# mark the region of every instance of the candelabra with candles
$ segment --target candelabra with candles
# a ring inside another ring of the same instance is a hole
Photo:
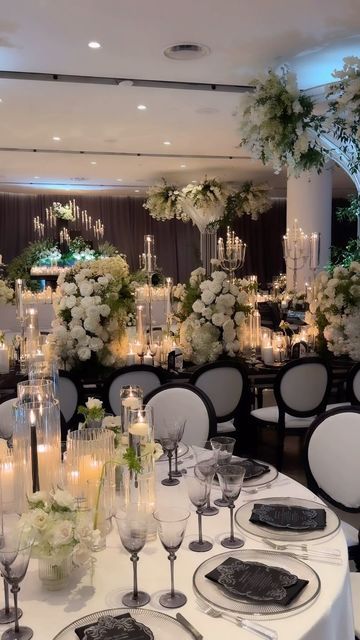
[[[319,265],[320,259],[320,233],[312,232],[309,239],[309,265],[312,272],[312,280],[315,281],[316,271]]]
[[[229,278],[230,282],[234,282],[235,278],[235,272],[239,269],[243,267],[245,259],[247,245],[235,235],[234,231],[231,231],[229,227],[227,227],[226,242],[221,238],[218,239],[218,259],[223,269],[229,273]]]
[[[72,230],[90,240],[102,240],[104,237],[104,225],[99,217],[95,222],[90,215],[88,215],[87,210],[81,210],[74,200],[71,200],[63,206],[58,203],[53,203],[53,205],[45,210],[45,220],[42,220],[38,214],[33,220],[33,226],[35,234],[38,239],[42,239],[46,236],[55,238],[60,237],[60,243],[67,243],[70,239],[70,233]],[[61,208],[61,213],[67,216],[65,218],[56,214]],[[60,231],[58,223],[63,225]]]
[[[293,290],[297,292],[298,271],[304,267],[309,256],[309,246],[308,237],[298,225],[297,219],[295,219],[291,230],[288,228],[286,233],[283,237],[283,253],[287,268],[293,271]]]
[[[156,263],[157,259],[154,253],[155,247],[155,240],[153,235],[144,235],[144,252],[139,255],[139,263],[140,269],[146,273],[148,286],[148,308],[149,330],[149,344],[152,344],[153,340],[152,313],[152,276],[155,272],[157,267]]]

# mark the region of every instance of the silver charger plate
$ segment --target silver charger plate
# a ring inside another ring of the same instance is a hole
[[[319,576],[309,565],[293,556],[274,551],[267,551],[252,549],[235,550],[215,556],[204,561],[195,571],[193,579],[193,587],[196,595],[211,606],[224,611],[249,617],[253,616],[259,619],[274,619],[291,615],[308,606],[316,599],[320,591],[321,583]],[[282,605],[275,602],[267,602],[251,601],[244,598],[231,596],[216,583],[205,577],[208,573],[216,568],[228,558],[234,558],[248,562],[259,562],[271,566],[278,567],[296,575],[300,579],[307,580],[308,583],[295,599],[287,606]]]
[[[78,640],[78,636],[75,633],[75,629],[82,626],[93,623],[95,624],[100,617],[106,615],[115,616],[128,613],[136,620],[150,628],[154,635],[155,640],[169,640],[171,637],[177,640],[186,640],[193,639],[193,635],[175,619],[163,613],[142,608],[136,609],[118,608],[116,609],[109,609],[93,613],[78,619],[67,626],[54,637],[53,640]]]
[[[260,460],[253,458],[254,461],[261,464],[265,464],[269,467],[269,471],[261,475],[244,481],[243,485],[244,489],[255,487],[259,487],[270,484],[274,482],[278,476],[278,470],[273,466]],[[242,457],[236,456],[232,456],[231,463],[236,462],[247,459]],[[219,482],[216,476],[214,477],[213,484],[218,486]]]
[[[309,541],[318,540],[331,536],[340,528],[340,521],[337,515],[325,505],[320,503],[304,499],[293,497],[272,497],[253,500],[247,502],[236,511],[235,516],[235,522],[239,528],[252,536],[259,538],[292,542],[300,541],[305,543]],[[298,506],[313,509],[324,509],[326,513],[326,524],[325,529],[305,530],[299,531],[282,528],[277,528],[269,526],[265,524],[261,525],[251,522],[250,517],[255,503],[266,504],[279,504],[289,506]]]
[[[182,442],[180,442],[178,446],[178,459],[179,459],[185,456],[189,451],[189,446]],[[157,462],[161,462],[168,461],[168,457],[166,454],[162,454],[157,460]],[[173,457],[173,465],[174,463],[174,455]]]

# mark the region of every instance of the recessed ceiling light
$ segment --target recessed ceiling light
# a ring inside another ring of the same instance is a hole
[[[186,164],[182,164],[181,163],[180,168],[186,168]]]
[[[169,141],[164,141],[163,144],[166,145],[171,145],[171,142]]]
[[[195,180],[190,181],[194,184],[195,184],[198,182]]]
[[[91,165],[95,165],[98,163],[95,161],[91,161],[90,163]]]
[[[196,43],[178,43],[180,44],[175,44],[168,47],[162,52],[166,57],[171,59],[184,61],[189,60],[197,59],[210,54],[210,48],[205,45],[200,44]]]
[[[39,176],[34,176],[33,178],[35,179],[39,179],[41,177]]]
[[[97,49],[101,48],[101,44],[99,42],[95,41],[91,41],[88,43],[88,47],[92,49]]]
[[[139,193],[140,190],[139,189],[135,189],[134,191],[135,193]]]
[[[122,182],[124,180],[122,178],[118,178],[116,179],[118,182]]]
[[[61,141],[61,138],[58,136],[53,136],[52,139],[54,141]]]
[[[138,110],[146,110],[147,108],[147,106],[142,104],[139,104],[137,107]]]

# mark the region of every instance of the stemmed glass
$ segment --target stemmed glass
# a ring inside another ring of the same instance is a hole
[[[206,504],[202,510],[202,516],[213,516],[220,512],[218,508],[210,504],[211,488],[212,482],[216,471],[218,455],[218,452],[211,449],[211,445],[210,441],[205,442],[204,448],[198,449],[192,448],[197,461],[196,470],[195,474],[202,480],[208,480],[210,484]]]
[[[218,437],[211,438],[210,441],[212,448],[216,453],[217,457],[217,463],[219,466],[230,463],[233,454],[234,446],[236,441],[234,438],[223,436],[216,436]],[[221,507],[228,507],[228,501],[223,497],[214,500],[214,504]]]
[[[150,600],[150,595],[143,591],[138,591],[137,569],[137,565],[139,558],[138,554],[145,545],[148,527],[148,516],[134,508],[116,515],[115,517],[121,541],[124,547],[131,555],[130,559],[133,564],[133,591],[125,594],[122,599],[122,603],[128,607],[140,607],[146,605]]]
[[[9,601],[9,586],[7,581],[3,577],[4,591],[4,595],[5,605],[0,611],[0,624],[7,624],[15,621],[15,608],[10,606]],[[5,523],[4,520],[4,514],[2,510],[1,515],[0,528],[1,526],[0,535],[0,549],[4,543],[4,526],[8,525],[10,516],[5,516]],[[18,618],[22,617],[22,610],[18,608]],[[2,506],[2,492],[0,491],[1,508]],[[20,516],[15,515],[17,522]]]
[[[179,434],[179,438],[177,442],[175,447],[174,454],[175,467],[173,471],[172,472],[172,476],[175,477],[182,477],[183,473],[179,470],[178,465],[178,450],[179,444],[183,436],[185,426],[186,422],[186,419],[182,418],[178,419],[182,421],[183,421],[183,425],[181,433]]]
[[[184,509],[165,507],[154,512],[154,517],[157,523],[159,537],[163,546],[169,554],[168,558],[170,562],[171,583],[171,587],[170,591],[162,595],[159,600],[160,604],[167,608],[177,608],[183,606],[187,601],[185,594],[175,590],[174,583],[174,562],[176,558],[175,552],[179,549],[183,541],[188,520],[190,513]]]
[[[172,459],[175,449],[182,437],[184,431],[186,420],[182,418],[164,419],[158,423],[156,430],[156,438],[161,444],[164,451],[168,457],[169,467],[168,478],[163,479],[161,483],[166,486],[174,486],[179,484],[179,480],[173,477],[172,468]]]
[[[221,545],[227,548],[233,549],[242,547],[244,543],[243,540],[234,536],[233,512],[235,505],[235,501],[238,497],[240,493],[246,471],[244,466],[239,463],[233,463],[235,464],[222,465],[218,467],[217,472],[219,478],[220,486],[223,492],[223,496],[227,501],[227,505],[230,510],[230,536],[225,538],[221,541]]]
[[[23,626],[19,626],[18,595],[20,588],[19,584],[25,576],[29,563],[31,551],[31,542],[22,540],[21,537],[21,530],[17,528],[10,528],[4,534],[2,538],[2,544],[0,548],[0,569],[3,576],[7,582],[11,587],[11,591],[14,596],[15,623],[13,629],[6,630],[1,637],[1,640],[29,640],[33,637],[33,632],[31,628]]]
[[[212,543],[203,539],[202,530],[202,514],[210,492],[212,478],[211,480],[207,475],[203,476],[201,471],[197,467],[201,467],[201,463],[194,466],[194,474],[186,474],[186,480],[187,488],[189,497],[192,503],[196,508],[196,512],[198,516],[198,540],[191,541],[189,544],[189,549],[198,552],[204,552],[208,551],[213,547]]]

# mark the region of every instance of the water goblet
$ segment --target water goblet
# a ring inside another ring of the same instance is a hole
[[[197,461],[196,470],[196,475],[204,480],[208,478],[210,485],[206,505],[202,510],[202,516],[212,516],[219,513],[219,509],[211,504],[210,498],[211,494],[211,486],[216,471],[218,455],[217,456],[217,451],[212,450],[210,441],[206,441],[204,448],[198,449],[193,449]]]
[[[177,608],[183,606],[187,601],[185,594],[175,590],[174,581],[174,561],[177,559],[175,554],[180,547],[183,541],[186,529],[188,519],[190,514],[187,510],[183,509],[168,507],[164,507],[154,512],[154,517],[157,523],[159,537],[164,548],[169,554],[168,558],[170,562],[171,586],[170,591],[162,595],[159,600],[160,604],[167,608]]]
[[[5,605],[0,611],[0,624],[8,624],[15,621],[15,608],[12,606],[10,606],[9,597],[9,586],[7,582],[3,576],[4,593],[4,597]],[[5,515],[2,511],[1,514],[0,529],[0,549],[4,543],[4,537],[6,534],[6,530],[10,522],[14,522],[19,520],[19,516],[14,514],[9,514]],[[18,608],[18,618],[22,617],[22,610]],[[0,490],[0,499],[2,498]]]
[[[227,548],[233,549],[242,547],[244,543],[243,540],[234,536],[233,512],[235,505],[235,501],[238,497],[240,493],[246,471],[244,466],[240,463],[233,463],[235,464],[222,465],[217,468],[217,473],[219,478],[220,486],[223,492],[223,496],[227,500],[227,504],[230,511],[230,536],[225,538],[221,541],[221,545]]]
[[[177,421],[182,423],[182,427],[181,425],[178,436],[178,440],[175,447],[174,454],[174,463],[175,461],[174,469],[172,472],[172,476],[175,477],[182,477],[182,472],[179,470],[178,465],[178,447],[181,440],[183,436],[184,431],[186,422],[186,418],[178,418]]]
[[[146,605],[150,600],[150,595],[143,591],[138,591],[137,564],[139,559],[138,555],[145,545],[148,527],[148,516],[134,508],[124,512],[120,513],[115,516],[119,534],[121,541],[125,549],[131,554],[130,558],[133,565],[133,591],[125,594],[122,599],[122,603],[128,607],[140,607]]]
[[[30,640],[33,636],[33,632],[31,628],[24,626],[19,626],[18,603],[18,592],[21,590],[19,584],[25,576],[28,567],[31,551],[31,543],[17,540],[16,532],[13,532],[14,535],[4,540],[4,544],[0,549],[0,570],[5,579],[10,586],[14,599],[15,619],[14,624],[14,628],[6,630],[1,636],[1,640]]]
[[[156,430],[155,438],[159,441],[168,457],[169,469],[168,474],[168,478],[163,479],[161,483],[166,486],[174,486],[179,484],[179,480],[173,477],[172,468],[172,459],[174,451],[182,436],[185,425],[185,420],[181,418],[177,419],[164,419],[158,423]]]
[[[213,546],[211,542],[203,539],[202,528],[202,514],[210,492],[211,483],[211,479],[205,475],[204,477],[201,472],[197,474],[198,468],[201,465],[195,465],[194,472],[186,475],[186,483],[189,497],[192,503],[196,508],[196,512],[198,516],[198,540],[191,541],[189,544],[189,549],[196,552],[205,552],[210,550]]]
[[[210,442],[213,449],[216,453],[217,457],[217,465],[229,464],[231,460],[233,454],[234,446],[236,441],[234,438],[223,436],[216,436],[218,437],[211,438]],[[214,504],[221,507],[228,507],[228,501],[223,497],[214,500]]]

